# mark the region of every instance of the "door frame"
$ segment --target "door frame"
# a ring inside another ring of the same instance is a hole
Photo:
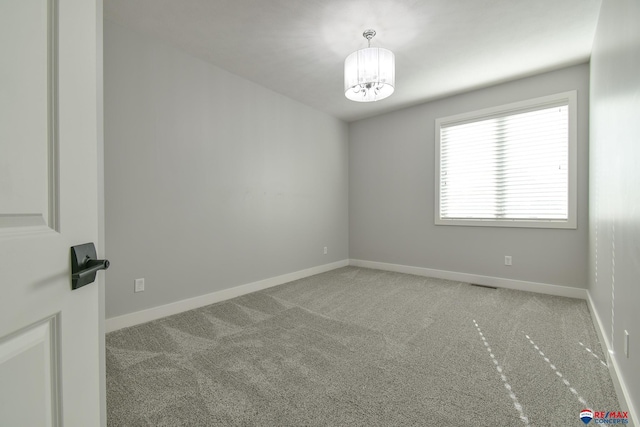
[[[96,0],[96,27],[97,31],[96,38],[96,65],[97,131],[97,160],[98,208],[98,235],[97,250],[99,254],[106,254],[105,247],[105,192],[104,159],[104,62],[103,58],[104,24],[103,0]],[[99,288],[98,293],[99,323],[99,366],[100,426],[106,427],[107,423],[106,416],[106,357],[105,334],[106,330],[105,321],[105,274],[98,274],[96,282]]]

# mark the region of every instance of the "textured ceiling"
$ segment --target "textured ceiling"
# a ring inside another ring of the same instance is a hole
[[[114,0],[104,0],[104,13],[106,19],[179,48],[235,74],[346,121],[352,121],[453,94],[587,61],[591,51],[601,0]],[[343,64],[348,53],[367,46],[361,32],[369,28],[377,30],[371,46],[388,48],[396,54],[396,91],[391,97],[374,103],[359,103],[347,100],[343,92]]]

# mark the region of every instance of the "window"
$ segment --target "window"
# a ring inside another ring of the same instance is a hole
[[[441,225],[494,226],[556,228],[576,228],[576,92],[572,91],[494,108],[443,118],[436,120],[436,194],[435,224]]]

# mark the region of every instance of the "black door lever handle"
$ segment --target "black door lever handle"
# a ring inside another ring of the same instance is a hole
[[[95,278],[97,271],[102,270],[106,270],[110,265],[110,261],[97,259],[95,247],[93,243],[87,243],[71,247],[71,273],[72,289],[76,289],[93,282]]]
[[[87,257],[84,265],[85,269],[81,271],[76,273],[72,273],[72,279],[80,279],[89,275],[95,273],[100,270],[105,270],[109,268],[110,264],[109,260],[98,260],[92,259]]]

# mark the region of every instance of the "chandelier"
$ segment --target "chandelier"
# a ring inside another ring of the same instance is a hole
[[[389,96],[394,92],[395,80],[395,56],[391,51],[383,48],[371,48],[371,40],[376,34],[375,30],[369,29],[363,32],[363,36],[368,40],[368,47],[351,53],[345,60],[344,77],[344,82],[345,96],[352,101],[363,102],[369,102],[381,100]]]

